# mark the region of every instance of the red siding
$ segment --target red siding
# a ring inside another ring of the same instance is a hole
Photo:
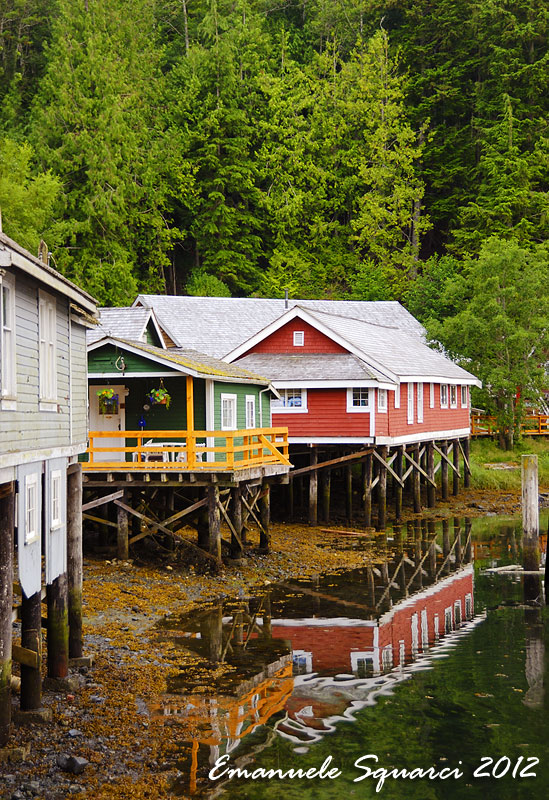
[[[308,413],[272,413],[272,426],[288,426],[290,437],[315,437],[328,436],[341,437],[345,436],[358,437],[370,437],[370,413],[348,413],[346,409],[346,388],[338,389],[307,389],[307,396]]]
[[[329,338],[307,323],[298,319],[294,319],[281,328],[252,347],[244,355],[254,353],[348,353],[346,349]],[[304,331],[304,346],[293,346],[293,331]],[[322,379],[325,376],[318,376]]]
[[[326,627],[321,627],[317,625],[289,626],[282,625],[273,620],[272,625],[272,637],[290,641],[292,650],[302,650],[312,653],[312,671],[332,670],[349,672],[351,668],[350,652],[355,651],[371,650],[374,643],[373,634],[375,626],[330,625],[329,620],[326,621]]]
[[[457,390],[458,408],[440,408],[440,384],[434,384],[434,408],[430,409],[430,383],[423,383],[423,423],[417,423],[417,383],[412,384],[402,383],[400,393],[400,408],[395,409],[394,405],[395,397],[395,391],[388,392],[389,420],[387,434],[393,437],[407,436],[412,434],[433,432],[468,428],[470,421],[469,408],[461,409],[461,396],[459,384]],[[414,424],[408,424],[407,419],[408,385],[411,385],[414,396]],[[382,424],[380,420],[381,414],[376,416],[376,435],[385,435],[377,423]]]

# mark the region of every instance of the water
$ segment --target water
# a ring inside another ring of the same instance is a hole
[[[549,616],[541,601],[539,578],[524,586],[521,579],[484,573],[486,567],[520,562],[520,528],[517,521],[483,518],[414,525],[368,542],[361,540],[350,546],[370,548],[380,562],[374,568],[269,587],[260,597],[214,605],[201,613],[165,622],[165,635],[196,659],[172,679],[169,693],[154,710],[170,728],[175,760],[182,775],[175,790],[203,797],[266,799],[373,797],[418,799],[461,798],[545,800],[549,783],[549,694],[546,650]],[[268,770],[317,769],[328,759],[334,778],[264,777]],[[417,771],[383,780],[382,768]],[[246,777],[230,777],[226,769],[248,770]],[[225,754],[229,758],[209,777],[216,760]]]

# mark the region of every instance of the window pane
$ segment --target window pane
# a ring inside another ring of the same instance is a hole
[[[368,388],[353,388],[353,399],[352,403],[353,407],[364,407],[368,406],[368,398],[369,400]]]

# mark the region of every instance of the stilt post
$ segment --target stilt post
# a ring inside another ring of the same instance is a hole
[[[23,711],[38,710],[41,706],[41,656],[42,652],[41,639],[41,592],[39,591],[27,599],[23,592],[21,607],[21,647],[36,652],[38,666],[21,665],[21,687],[20,706]]]
[[[316,469],[311,471],[309,477],[309,525],[316,525],[318,521],[318,473]],[[311,465],[318,463],[318,452],[316,448],[312,446],[311,451]]]
[[[453,496],[458,496],[459,492],[459,439],[454,439],[452,444],[453,458],[453,464],[455,468],[453,471],[453,490],[452,492]]]
[[[447,440],[440,443],[440,449],[443,455],[441,458],[441,494],[442,500],[447,500],[449,496],[448,475],[448,464],[444,457],[448,455],[448,444]]]
[[[384,463],[379,463],[378,501],[378,530],[384,530],[386,526],[387,498],[387,469]],[[387,446],[381,446],[379,449],[379,453],[384,462],[387,460],[388,452]]]
[[[433,441],[429,441],[426,446],[426,461],[427,467],[426,472],[430,479],[434,481],[435,477],[434,464],[434,455],[435,453]],[[427,485],[427,495],[428,507],[431,508],[435,507],[436,503],[436,488],[430,481],[426,481]]]
[[[372,454],[367,454],[363,461],[362,472],[363,494],[363,504],[365,523],[366,528],[371,526],[372,496],[371,488],[372,478]]]
[[[466,465],[469,464],[470,466],[470,438],[468,437],[463,440],[463,451],[465,456],[464,463],[464,473],[463,484],[464,488],[470,488],[470,478],[471,480],[470,468]]]
[[[421,500],[421,474],[415,465],[412,471],[413,481],[413,495],[414,513],[421,513],[422,509]],[[413,446],[412,451],[412,456],[417,465],[419,463],[420,446],[418,444]]]
[[[207,487],[208,505],[208,551],[219,560],[221,560],[221,539],[219,501],[219,486],[216,484],[212,484]]]
[[[79,658],[83,655],[82,632],[82,589],[83,577],[82,554],[82,472],[80,463],[69,466],[67,477],[67,567],[68,601],[69,643],[69,658]]]
[[[538,477],[538,460],[536,455],[522,455],[522,512],[523,534],[523,566],[525,570],[538,570],[540,558],[539,545],[539,500]]]
[[[395,479],[394,484],[395,514],[396,520],[399,521],[402,515],[402,505],[403,489],[401,484]],[[399,446],[397,449],[397,454],[393,464],[394,470],[398,478],[402,479],[403,471],[403,447]]]
[[[117,506],[117,554],[119,559],[123,560],[127,560],[129,556],[129,533],[128,512],[120,506]],[[127,492],[125,492],[122,498],[122,502],[127,503]]]
[[[240,485],[233,488],[231,521],[236,532],[242,542],[243,525],[242,522],[242,489]],[[242,549],[240,544],[234,535],[231,535],[231,556],[236,559],[240,558],[243,554]]]
[[[326,524],[330,522],[330,516],[331,472],[329,468],[327,468],[321,471],[321,486],[322,496],[323,516],[323,520]]]
[[[46,588],[48,614],[47,619],[47,673],[49,678],[66,678],[68,674],[69,642],[68,599],[68,589],[67,574],[63,573],[53,580]]]
[[[10,686],[12,666],[12,604],[13,582],[13,560],[15,513],[15,483],[8,483],[0,487],[0,747],[6,746],[9,738],[11,719],[11,693]]]
[[[259,506],[261,526],[259,546],[261,550],[268,552],[270,548],[270,485],[265,481],[262,488],[262,495],[259,500]]]

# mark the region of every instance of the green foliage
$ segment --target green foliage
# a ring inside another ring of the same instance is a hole
[[[521,455],[526,454],[535,454],[538,458],[538,475],[540,488],[544,489],[549,488],[549,443],[544,440],[548,437],[525,437],[515,444],[512,450],[503,450],[497,446],[496,442],[490,438],[472,439],[470,452],[472,473],[472,486],[477,489],[494,490],[506,490],[521,491]],[[516,467],[513,469],[495,469],[487,465],[497,465],[504,464]]]
[[[545,363],[549,346],[549,296],[547,292],[549,277],[549,248],[544,244],[528,250],[513,242],[508,242],[492,237],[482,244],[479,256],[466,264],[463,275],[448,281],[443,299],[456,304],[457,313],[441,322],[432,322],[429,326],[430,335],[442,344],[448,352],[484,382],[483,394],[479,397],[489,412],[494,413],[509,445],[520,422],[525,403],[537,404],[546,382]]]
[[[61,191],[61,181],[49,171],[44,173],[34,173],[32,166],[33,149],[27,142],[19,143],[4,137],[0,142],[0,207],[4,232],[31,252],[36,254],[41,239],[46,237],[50,241],[48,234],[53,219],[55,206]]]
[[[214,275],[209,274],[204,271],[201,271],[192,275],[186,287],[188,294],[194,296],[227,297],[232,297],[228,286]]]

